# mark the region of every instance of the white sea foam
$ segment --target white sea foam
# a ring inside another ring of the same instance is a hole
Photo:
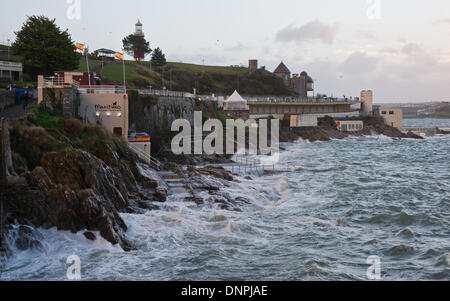
[[[358,137],[324,143],[310,143],[302,140],[281,145],[286,149],[280,155],[280,163],[300,164],[301,169],[295,172],[269,176],[252,175],[252,181],[237,175],[237,181],[221,188],[221,193],[226,193],[232,202],[244,197],[250,204],[238,203],[230,211],[208,203],[202,206],[170,198],[156,210],[141,215],[121,213],[128,227],[127,236],[137,247],[136,251],[126,252],[104,240],[96,233],[98,240],[92,243],[82,235],[62,231],[37,229],[43,235],[42,248],[25,251],[14,250],[14,256],[8,260],[2,279],[11,280],[65,280],[68,255],[80,255],[83,280],[212,280],[231,279],[308,280],[313,262],[327,273],[320,276],[328,280],[341,280],[363,276],[367,268],[364,264],[368,254],[383,254],[385,261],[396,260],[396,270],[388,272],[387,279],[429,279],[449,266],[434,266],[444,254],[448,254],[448,194],[444,181],[450,172],[446,157],[450,139],[439,137],[427,137],[424,141],[396,140],[382,135],[365,137]],[[391,258],[384,246],[399,245],[397,233],[406,227],[405,222],[420,235],[420,243],[408,241],[419,256],[433,249],[432,255],[416,263],[417,269],[411,269],[408,258]],[[399,217],[399,210],[410,212],[407,219]],[[199,194],[207,199],[208,193]]]

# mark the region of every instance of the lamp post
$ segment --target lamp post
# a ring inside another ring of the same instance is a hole
[[[8,37],[7,41],[8,49],[7,47],[8,51],[8,61],[10,61],[10,40]]]

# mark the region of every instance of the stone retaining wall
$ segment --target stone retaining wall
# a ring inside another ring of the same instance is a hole
[[[15,100],[15,92],[13,91],[0,90],[0,110],[5,109],[3,108],[8,107],[14,105],[16,101]]]

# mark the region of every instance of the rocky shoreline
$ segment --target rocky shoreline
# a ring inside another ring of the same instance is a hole
[[[10,161],[7,172],[8,185],[4,204],[6,215],[7,230],[14,230],[17,236],[15,245],[19,250],[39,246],[39,236],[33,234],[33,227],[54,228],[77,233],[81,231],[87,239],[96,240],[95,231],[110,243],[119,245],[126,251],[136,249],[126,236],[127,226],[119,213],[144,213],[158,208],[158,203],[166,202],[170,195],[168,184],[156,171],[139,162],[123,141],[117,138],[99,126],[85,125],[77,120],[70,119],[64,122],[61,132],[52,133],[25,120],[14,121],[9,125],[10,141],[8,150]],[[171,170],[186,180],[186,185],[193,194],[184,201],[192,201],[199,205],[209,205],[218,204],[219,208],[230,210],[240,210],[240,205],[250,203],[247,199],[232,199],[222,188],[232,185],[232,181],[237,181],[232,174],[223,168],[208,164],[231,163],[230,156],[175,156],[167,150],[162,158],[166,170]],[[300,138],[313,142],[347,138],[349,134],[338,131],[335,121],[331,118],[323,118],[317,128],[306,130],[282,130],[279,141],[286,142],[294,141]],[[374,119],[367,119],[363,131],[350,134],[356,136],[380,134],[396,138],[424,139],[412,133],[405,134]],[[181,164],[185,169],[180,170]]]
[[[96,240],[96,231],[106,240],[126,251],[136,249],[126,236],[127,226],[119,213],[130,213],[141,214],[158,208],[158,203],[166,202],[170,195],[168,185],[159,173],[138,160],[122,140],[115,137],[100,126],[86,125],[77,120],[70,119],[65,122],[60,132],[54,134],[23,119],[11,122],[8,126],[9,140],[7,152],[10,158],[7,170],[7,187],[4,199],[6,230],[15,237],[13,244],[15,248],[22,250],[39,246],[39,234],[33,227],[47,229],[52,228],[83,234],[87,239]],[[198,156],[190,158],[165,158],[165,169],[183,173],[192,189],[197,193],[195,197],[184,201],[193,201],[199,204],[219,204],[220,208],[237,210],[236,203],[244,200],[234,200],[220,190],[234,180],[233,176],[223,168],[211,165],[200,168],[192,166],[207,163],[222,163],[229,162],[229,158],[218,156]],[[177,161],[188,167],[180,172]],[[197,192],[207,192],[208,197],[199,197]]]
[[[325,117],[320,120],[318,126],[310,129],[297,129],[283,130],[280,136],[280,142],[292,142],[301,138],[305,140],[309,140],[310,142],[321,141],[329,141],[332,139],[344,139],[350,136],[360,136],[383,135],[393,138],[398,138],[423,139],[423,137],[412,132],[404,133],[399,130],[399,129],[386,125],[381,118],[369,117],[364,118],[364,128],[360,131],[349,133],[345,133],[338,130],[338,127],[334,119],[330,117]]]

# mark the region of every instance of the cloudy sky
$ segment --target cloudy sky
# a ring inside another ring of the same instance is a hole
[[[185,62],[212,65],[247,65],[248,59],[258,59],[260,65],[271,71],[283,60],[293,74],[305,70],[314,78],[319,92],[342,96],[358,95],[361,89],[374,89],[376,102],[413,102],[450,100],[450,0],[318,0],[314,1],[290,0],[132,0],[125,1],[83,0],[15,0],[4,3],[0,13],[0,43],[14,38],[14,34],[25,20],[27,15],[42,14],[56,19],[57,24],[64,29],[68,28],[74,40],[87,43],[91,50],[100,48],[121,49],[121,39],[132,31],[138,18],[143,22],[145,34],[153,47],[161,47],[170,61]],[[77,3],[82,4],[78,15]]]

